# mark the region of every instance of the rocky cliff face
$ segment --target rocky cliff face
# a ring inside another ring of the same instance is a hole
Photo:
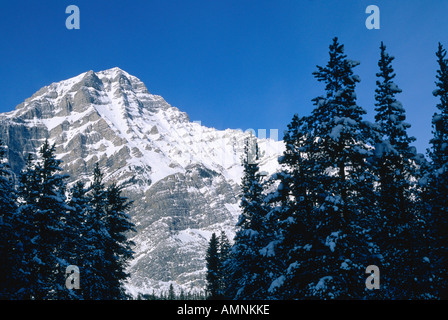
[[[238,130],[215,130],[190,121],[187,114],[168,104],[162,97],[151,94],[139,79],[118,68],[97,72],[90,71],[73,78],[49,85],[41,89],[11,112],[0,114],[0,137],[8,146],[8,154],[13,171],[19,172],[24,165],[28,153],[35,153],[46,138],[56,145],[57,157],[63,160],[63,168],[71,177],[72,181],[90,179],[94,165],[97,161],[105,174],[106,182],[116,181],[125,186],[125,194],[135,202],[130,214],[137,227],[137,233],[132,235],[135,245],[135,258],[130,267],[131,278],[127,286],[131,293],[165,290],[169,284],[189,290],[203,289],[205,284],[205,252],[211,233],[223,230],[232,238],[234,226],[239,213],[238,201],[239,185],[242,174],[241,159],[244,141],[248,134]],[[277,157],[283,150],[282,142],[266,139],[259,139],[260,149],[264,152],[261,169],[272,173],[277,168]]]

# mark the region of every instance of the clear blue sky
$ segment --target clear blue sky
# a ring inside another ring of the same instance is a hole
[[[308,115],[312,108],[311,99],[323,93],[323,86],[312,77],[316,65],[325,65],[328,59],[328,47],[333,37],[338,36],[350,58],[362,62],[355,70],[362,80],[357,91],[359,104],[368,111],[366,119],[373,120],[373,101],[380,41],[384,41],[390,54],[395,56],[396,83],[404,90],[398,97],[407,110],[407,120],[412,126],[409,133],[416,137],[418,151],[424,153],[431,135],[431,117],[435,110],[436,99],[432,97],[437,66],[435,54],[439,40],[448,48],[448,0],[416,0],[398,1],[382,0],[280,0],[276,1],[254,0],[123,1],[103,0],[42,0],[7,0],[0,3],[0,85],[1,91],[0,112],[9,111],[43,86],[92,70],[97,71],[117,66],[138,77],[145,83],[151,93],[162,95],[169,103],[188,113],[191,120],[201,120],[202,124],[220,129],[230,128],[277,129],[282,133],[294,113]],[[366,7],[373,3],[380,8],[381,30],[369,30],[365,27]],[[65,8],[72,3],[80,8],[81,30],[67,30]]]

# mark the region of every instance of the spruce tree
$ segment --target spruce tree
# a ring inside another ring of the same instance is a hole
[[[86,233],[88,241],[84,259],[85,270],[82,272],[83,280],[83,298],[89,300],[111,300],[112,298],[108,291],[110,289],[106,272],[110,272],[107,256],[108,245],[111,243],[110,236],[107,229],[105,220],[106,210],[106,188],[103,182],[103,175],[97,162],[94,169],[93,181],[89,187],[88,200],[89,198],[89,206],[87,207],[86,222]]]
[[[17,217],[17,197],[14,182],[14,176],[8,164],[6,156],[7,150],[0,140],[0,257],[2,257],[2,262],[0,266],[0,299],[9,299],[20,298],[17,294],[22,288],[22,275],[21,271],[22,255],[23,254],[20,240],[16,231]]]
[[[220,298],[220,277],[221,263],[219,253],[219,242],[218,238],[215,233],[212,233],[206,255],[206,262],[207,272],[206,276],[207,284],[207,296],[209,300],[215,300]]]
[[[60,166],[61,161],[55,158],[55,147],[46,140],[39,151],[40,158],[33,163],[32,157],[29,156],[26,169],[21,174],[19,186],[19,198],[20,204],[18,222],[19,233],[23,242],[26,277],[28,282],[26,298],[33,299],[63,299],[67,297],[67,292],[65,286],[65,269],[68,265],[64,258],[64,253],[66,249],[63,245],[67,227],[65,223],[69,209],[67,205],[65,196],[67,175],[59,174],[62,170]]]
[[[313,191],[313,167],[306,155],[311,144],[309,140],[310,136],[309,123],[307,117],[299,117],[296,113],[284,134],[285,151],[279,159],[281,169],[270,178],[275,186],[267,196],[265,200],[271,206],[268,215],[272,232],[271,241],[264,254],[275,256],[275,262],[271,268],[273,279],[268,289],[268,297],[275,299],[299,299],[304,297],[307,286],[311,279],[307,261],[313,237],[311,221],[311,217],[316,195]]]
[[[131,221],[130,217],[127,213],[132,205],[132,201],[122,195],[122,188],[113,183],[106,190],[106,204],[104,221],[109,235],[108,239],[110,242],[107,248],[106,255],[109,265],[106,271],[109,285],[109,293],[113,299],[117,299],[121,300],[129,298],[123,286],[124,282],[130,277],[126,270],[129,262],[133,257],[133,249],[134,243],[128,239],[130,232],[135,232],[134,225]]]
[[[176,296],[174,290],[173,284],[171,282],[169,288],[169,289],[167,297],[167,300],[176,300]]]
[[[127,212],[132,204],[126,197],[122,196],[122,188],[113,183],[107,188],[103,181],[103,174],[97,162],[93,174],[93,181],[89,187],[86,200],[80,193],[84,190],[82,185],[75,186],[75,197],[77,204],[84,208],[81,215],[84,221],[83,231],[86,235],[81,246],[86,248],[86,252],[82,253],[84,269],[83,277],[85,285],[82,291],[84,299],[95,300],[121,300],[129,298],[123,286],[129,275],[126,271],[129,261],[133,257],[132,242],[128,238],[130,232],[135,231],[134,226]]]
[[[229,273],[227,270],[227,262],[230,258],[231,246],[228,238],[225,232],[221,230],[221,234],[218,241],[219,245],[219,249],[218,251],[220,264],[219,277],[219,293],[221,298],[224,299],[226,298],[225,294],[226,290],[229,280]]]
[[[40,183],[37,170],[35,169],[34,158],[30,152],[27,157],[26,166],[20,173],[18,180],[18,188],[17,192],[18,198],[18,202],[17,219],[15,229],[18,235],[22,252],[21,269],[23,273],[22,282],[22,289],[20,292],[20,299],[34,299],[38,284],[36,277],[32,276],[37,272],[37,267],[34,258],[37,254],[37,249],[36,240],[38,236],[35,219],[35,213],[37,210],[37,204],[40,191]]]
[[[304,137],[292,134],[287,141],[293,148],[286,150],[292,154],[283,160],[289,162],[290,172],[295,171],[294,175],[288,174],[284,175],[294,188],[291,192],[299,199],[283,212],[289,212],[291,224],[283,239],[291,239],[302,230],[309,230],[301,235],[295,244],[289,243],[293,250],[286,266],[288,275],[292,277],[288,282],[293,283],[293,279],[300,281],[299,288],[289,293],[292,297],[334,299],[364,298],[366,294],[364,273],[367,266],[375,263],[376,248],[369,231],[373,177],[368,160],[371,155],[368,136],[370,128],[362,118],[366,111],[356,104],[355,90],[359,77],[354,74],[352,69],[360,63],[348,59],[344,53],[344,47],[335,37],[329,51],[330,59],[325,67],[317,66],[317,71],[313,73],[317,80],[325,83],[325,95],[313,99],[315,107],[310,117],[295,118],[291,130],[298,132],[307,132]],[[270,287],[275,287],[288,280],[280,276]],[[293,167],[301,163],[305,165],[300,169]],[[294,147],[294,139],[301,139],[296,143]]]
[[[92,238],[87,224],[89,208],[89,199],[87,196],[87,189],[84,182],[78,180],[72,187],[69,192],[70,196],[68,203],[70,209],[67,219],[67,225],[69,229],[64,240],[66,248],[66,259],[70,265],[74,265],[78,267],[80,271],[82,281],[80,281],[80,289],[72,290],[70,292],[70,299],[84,299],[83,293],[88,281],[88,276],[90,265],[87,263],[89,254],[93,247],[90,242]]]
[[[417,198],[415,181],[417,180],[417,164],[415,160],[416,155],[415,148],[410,147],[415,138],[408,136],[407,130],[410,126],[406,121],[405,109],[395,96],[403,91],[393,81],[396,75],[392,65],[394,58],[386,52],[386,47],[382,42],[380,46],[379,72],[375,75],[378,77],[375,97],[377,133],[375,148],[375,167],[378,177],[377,228],[378,234],[376,235],[384,258],[382,266],[385,290],[390,298],[407,298],[418,297],[418,287],[424,280],[418,276],[418,261],[423,262],[420,257],[423,231],[417,204],[415,200]]]
[[[241,185],[242,195],[240,205],[242,212],[236,225],[237,229],[229,261],[227,264],[229,273],[229,283],[226,289],[226,296],[235,299],[260,299],[266,296],[267,285],[270,281],[269,265],[265,256],[261,250],[267,245],[268,226],[266,223],[266,216],[267,212],[263,192],[262,177],[259,172],[259,151],[257,142],[252,136],[246,140],[244,157],[242,160],[244,171]]]
[[[448,263],[447,259],[448,255],[448,191],[448,59],[446,58],[447,52],[443,45],[439,43],[436,55],[439,68],[436,77],[436,88],[432,94],[440,100],[436,106],[438,110],[432,117],[433,137],[430,141],[431,146],[428,152],[431,160],[432,170],[427,188],[426,202],[428,203],[429,211],[430,228],[432,236],[431,247],[431,255],[428,259],[428,263],[431,263],[433,271],[431,280],[439,285],[436,294],[437,298],[448,299],[448,282],[447,278],[448,270]]]

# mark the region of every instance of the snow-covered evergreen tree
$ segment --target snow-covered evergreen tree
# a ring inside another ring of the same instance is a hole
[[[268,216],[271,227],[271,240],[263,251],[266,255],[275,257],[275,263],[271,270],[273,279],[268,289],[268,297],[274,299],[287,299],[302,298],[309,282],[310,272],[307,262],[313,236],[310,220],[317,193],[313,192],[314,188],[313,167],[307,154],[312,146],[312,138],[310,134],[309,122],[307,117],[299,118],[296,113],[284,134],[285,152],[279,159],[281,170],[273,175],[271,179],[276,187],[268,194],[265,200],[269,205],[270,209]]]
[[[88,190],[87,197],[82,196],[81,192],[85,192],[83,185],[75,185],[71,206],[78,207],[84,222],[81,230],[84,234],[81,245],[84,249],[80,254],[82,259],[81,263],[84,268],[82,273],[83,281],[82,295],[84,299],[93,300],[120,300],[129,298],[123,286],[129,275],[126,270],[129,260],[133,257],[132,242],[128,238],[129,232],[134,231],[134,226],[127,212],[132,203],[122,195],[122,188],[112,183],[108,188],[104,185],[102,172],[97,162],[94,169],[93,181]]]
[[[86,224],[87,249],[84,256],[84,265],[86,266],[82,273],[83,298],[87,300],[108,300],[112,299],[108,291],[109,287],[107,280],[108,263],[106,255],[107,247],[111,242],[109,233],[107,229],[105,220],[107,200],[106,199],[106,188],[103,182],[103,175],[97,162],[93,174],[93,181],[89,187],[89,191],[88,195],[89,203],[87,210],[85,225]]]
[[[267,225],[265,220],[266,210],[264,200],[262,181],[262,177],[259,172],[259,151],[257,141],[251,137],[246,140],[244,156],[242,160],[244,171],[242,182],[242,197],[240,205],[242,212],[237,223],[237,229],[229,260],[227,264],[227,269],[230,274],[225,296],[235,299],[260,299],[266,296],[269,274],[267,265],[262,253],[260,251],[266,244]]]
[[[122,195],[122,188],[113,183],[107,187],[106,194],[106,200],[107,202],[105,216],[105,226],[108,232],[110,242],[107,248],[106,255],[109,262],[108,270],[104,270],[106,274],[106,279],[109,286],[109,293],[111,298],[121,300],[129,298],[123,286],[124,282],[128,279],[129,275],[126,271],[129,262],[133,257],[133,249],[134,243],[128,239],[130,232],[135,232],[134,225],[131,221],[131,217],[127,214],[132,202]]]
[[[0,256],[2,259],[0,266],[0,299],[16,299],[21,297],[17,294],[22,288],[22,274],[20,270],[23,255],[21,243],[15,228],[17,221],[17,198],[14,183],[13,174],[9,167],[6,157],[6,148],[0,140]]]
[[[70,265],[74,265],[78,267],[82,277],[82,281],[80,284],[80,289],[72,290],[70,292],[70,299],[84,299],[83,294],[84,290],[87,285],[90,271],[90,265],[88,261],[89,252],[95,247],[90,242],[92,239],[89,226],[87,225],[89,208],[89,199],[87,196],[87,189],[84,182],[79,181],[74,184],[70,190],[68,204],[70,209],[67,219],[67,225],[68,229],[66,233],[67,235],[64,240],[66,244],[66,259]]]
[[[314,99],[315,108],[310,116],[301,118],[294,117],[288,132],[285,136],[286,152],[281,160],[288,169],[280,175],[283,179],[280,189],[286,198],[285,204],[278,210],[285,216],[281,220],[289,222],[281,238],[286,263],[284,274],[280,275],[271,285],[271,291],[278,296],[288,298],[310,298],[333,299],[364,298],[369,294],[365,288],[365,268],[376,261],[377,248],[370,234],[370,213],[373,190],[373,176],[368,160],[371,155],[368,136],[370,127],[361,117],[366,113],[356,102],[355,87],[360,78],[351,70],[360,63],[348,59],[344,53],[344,47],[335,37],[330,47],[330,59],[325,67],[318,66],[317,71],[313,73],[317,80],[325,83],[325,94]]]
[[[433,276],[432,281],[437,284],[437,297],[443,299],[448,299],[448,282],[447,278],[448,270],[448,263],[447,259],[448,255],[448,59],[446,58],[447,52],[443,45],[439,43],[436,55],[439,68],[436,77],[436,88],[432,94],[440,100],[436,106],[438,110],[432,117],[433,133],[433,137],[430,141],[431,147],[428,152],[431,160],[432,171],[429,177],[426,199],[429,209],[430,233],[432,237],[431,242],[431,255],[428,259],[428,263],[433,264]]]
[[[66,175],[61,174],[60,161],[55,156],[55,147],[45,141],[39,151],[40,159],[34,162],[29,155],[26,169],[21,174],[19,186],[19,198],[20,204],[18,222],[18,231],[24,248],[23,267],[27,276],[26,294],[24,298],[33,299],[62,299],[67,297],[67,291],[65,287],[65,270],[68,264],[63,258],[66,249],[63,245],[66,227],[65,223],[69,209],[66,203],[65,193],[66,189]]]
[[[311,249],[315,254],[312,260],[319,275],[310,285],[308,294],[312,297],[329,298],[365,298],[368,293],[364,285],[365,280],[364,273],[368,265],[377,263],[376,254],[376,246],[371,236],[371,216],[373,188],[373,176],[368,160],[371,155],[369,135],[370,127],[362,118],[366,111],[356,104],[355,88],[360,79],[352,70],[360,63],[348,59],[344,52],[344,47],[335,37],[330,47],[330,59],[325,67],[319,67],[314,74],[318,81],[325,83],[326,94],[315,99],[315,107],[310,118],[313,138],[313,142],[308,155],[315,171],[317,186],[312,189],[318,194],[313,216],[317,240]]]
[[[416,138],[408,136],[407,131],[411,124],[406,123],[405,109],[395,96],[403,91],[393,81],[396,75],[392,65],[394,58],[386,52],[386,46],[381,42],[380,51],[379,68],[375,98],[377,131],[375,149],[375,168],[378,178],[377,234],[376,236],[384,258],[382,266],[384,290],[389,298],[418,298],[418,288],[425,281],[419,274],[419,265],[416,261],[423,263],[422,258],[423,230],[424,226],[416,199],[418,198],[416,185],[417,173],[416,150],[410,145]]]
[[[219,287],[220,297],[223,299],[227,298],[225,296],[226,285],[229,283],[229,274],[226,269],[226,262],[230,258],[231,246],[230,242],[225,232],[221,230],[221,234],[219,238],[219,250],[218,250],[220,265],[219,276],[220,280],[219,283]]]

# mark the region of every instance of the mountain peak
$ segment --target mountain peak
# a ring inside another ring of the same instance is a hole
[[[187,288],[204,286],[204,261],[202,256],[211,233],[225,229],[231,234],[239,211],[237,200],[242,173],[241,158],[243,154],[245,139],[250,135],[239,130],[215,130],[190,121],[185,113],[167,103],[162,97],[150,94],[143,82],[118,67],[96,72],[91,70],[69,79],[53,83],[41,89],[11,112],[0,115],[0,139],[8,145],[8,152],[13,170],[18,173],[25,166],[27,153],[35,153],[46,139],[56,146],[56,156],[62,160],[62,167],[72,178],[71,182],[89,180],[96,164],[101,167],[106,182],[113,181],[124,187],[126,194],[134,203],[131,214],[139,231],[135,238],[137,257],[130,267],[131,278],[129,290],[143,290],[150,287],[159,289],[172,280]],[[282,149],[265,139],[259,139],[259,146],[263,153],[260,165],[262,171],[272,172],[277,166],[277,159]],[[175,253],[179,267],[166,269],[166,256]]]
[[[22,103],[17,106],[14,115],[23,119],[40,118],[68,115],[73,112],[80,112],[93,105],[115,104],[126,107],[130,107],[134,102],[134,107],[141,108],[146,104],[143,101],[147,102],[149,108],[153,108],[165,101],[159,96],[150,94],[145,85],[141,80],[118,67],[95,72],[93,69],[68,79],[53,83],[40,89]]]

